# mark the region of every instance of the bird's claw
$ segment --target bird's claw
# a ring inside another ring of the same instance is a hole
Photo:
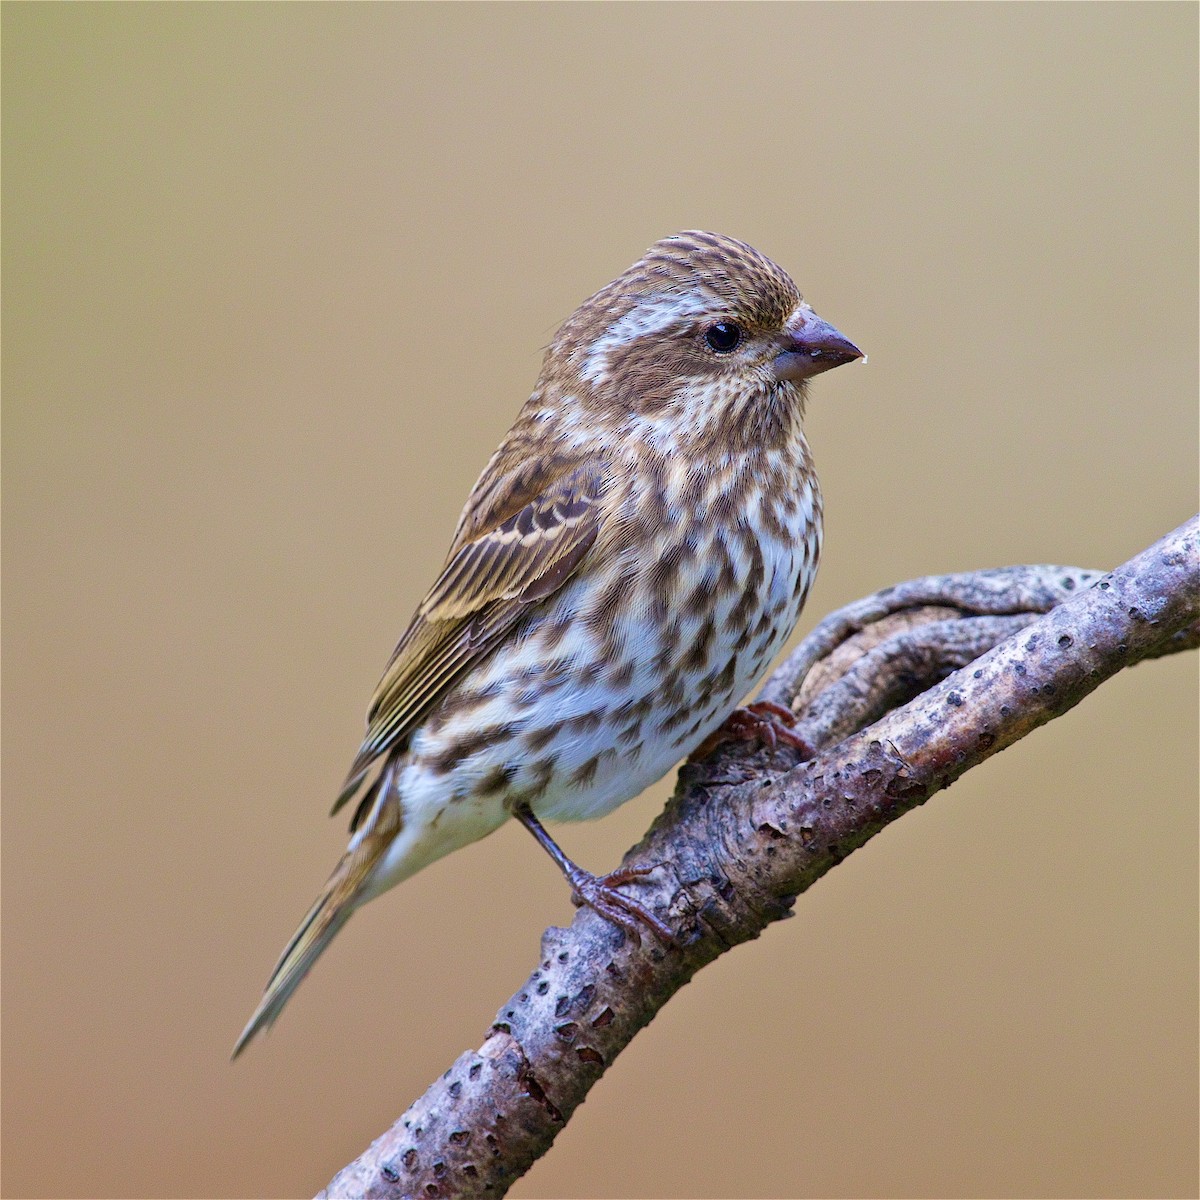
[[[676,946],[676,938],[668,925],[641,904],[617,890],[619,885],[647,876],[654,871],[655,867],[622,867],[602,877],[595,876],[579,867],[569,876],[574,902],[577,906],[586,906],[627,933],[636,946],[641,944],[640,923],[651,930],[666,946]]]
[[[704,761],[719,745],[732,741],[759,742],[773,752],[780,743],[793,746],[805,759],[815,757],[815,749],[794,730],[796,718],[790,709],[771,702],[761,701],[734,710],[722,726],[702,742],[691,754],[688,761]]]

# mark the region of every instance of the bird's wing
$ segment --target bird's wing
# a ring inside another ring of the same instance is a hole
[[[487,653],[530,606],[555,592],[571,577],[595,540],[600,527],[605,474],[600,464],[571,462],[549,478],[543,462],[535,474],[519,467],[501,480],[488,471],[477,487],[471,501],[485,497],[490,514],[475,512],[469,525],[462,525],[446,566],[415,614],[378,685],[369,710],[367,732],[334,809],[340,808],[358,789],[377,758],[404,740],[452,685],[474,663]]]

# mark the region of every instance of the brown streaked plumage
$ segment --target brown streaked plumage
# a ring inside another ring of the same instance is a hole
[[[569,862],[539,820],[597,817],[637,794],[717,729],[781,647],[794,625],[815,573],[821,542],[821,499],[801,423],[807,378],[862,356],[853,345],[811,311],[786,273],[748,245],[713,233],[686,232],[658,242],[631,268],[580,306],[557,332],[532,395],[471,492],[443,569],[401,639],[371,702],[366,735],[334,809],[358,797],[347,852],[282,957],[234,1053],[272,1022],[314,961],[354,909],[445,853],[487,834],[515,815],[559,863],[579,899],[635,934],[639,923],[669,942],[670,929],[616,887],[637,877],[621,871],[599,880]]]

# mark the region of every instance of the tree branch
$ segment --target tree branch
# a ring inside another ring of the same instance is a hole
[[[547,929],[538,968],[502,1008],[482,1048],[463,1054],[393,1126],[333,1179],[321,1197],[499,1197],[542,1155],[616,1055],[697,970],[790,912],[796,896],[881,829],[987,758],[1072,707],[1118,670],[1147,658],[1200,646],[1200,523],[1194,518],[1109,575],[1060,567],[1023,567],[913,580],[853,604],[823,620],[767,682],[762,698],[791,706],[816,758],[798,763],[794,749],[725,744],[704,762],[684,764],[672,799],[624,863],[657,867],[638,889],[638,899],[677,929],[680,945],[669,950],[648,937],[638,946],[592,911],[581,909],[568,929]]]

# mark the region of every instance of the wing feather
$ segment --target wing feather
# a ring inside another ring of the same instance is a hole
[[[337,810],[357,792],[376,759],[404,741],[452,685],[475,662],[485,655],[530,607],[551,595],[571,577],[596,539],[602,520],[603,470],[594,464],[572,464],[549,481],[541,474],[541,490],[529,497],[506,488],[508,505],[496,506],[504,518],[482,530],[476,521],[470,540],[460,541],[405,632],[377,688],[369,710],[366,735],[333,811]]]

